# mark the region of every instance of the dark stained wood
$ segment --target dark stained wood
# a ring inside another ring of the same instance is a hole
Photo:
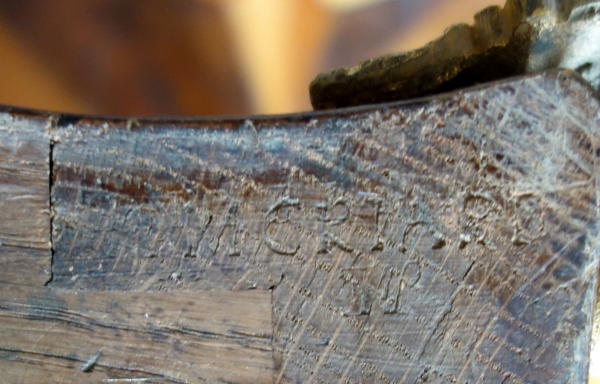
[[[258,290],[234,292],[228,291],[156,293],[116,292],[63,292],[54,290],[0,284],[0,373],[4,383],[59,383],[140,382],[145,381],[165,383],[225,382],[230,383],[271,383],[273,376],[271,304],[271,292]]]
[[[599,104],[593,93],[575,77],[559,71],[420,101],[326,113],[241,120],[146,121],[63,119],[54,131],[52,203],[54,256],[52,288],[93,290],[148,291],[272,289],[276,382],[477,383],[586,382],[598,260],[596,176]]]

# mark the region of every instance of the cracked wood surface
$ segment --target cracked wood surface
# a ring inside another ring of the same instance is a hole
[[[130,120],[48,115],[47,148],[51,150],[52,278],[44,289],[45,271],[37,270],[41,295],[95,295],[122,295],[124,301],[161,291],[175,302],[187,292],[271,291],[273,350],[272,381],[279,383],[440,383],[445,382],[586,383],[598,257],[596,163],[600,109],[595,94],[575,76],[565,72],[548,72],[428,99],[323,113],[251,118],[247,120]],[[77,359],[77,366],[101,364],[104,352],[96,358],[94,347]],[[25,362],[0,356],[2,369],[20,371]],[[27,296],[11,286],[5,292],[14,292],[14,303],[27,304]],[[6,120],[33,119],[20,111],[8,112]],[[3,262],[9,269],[17,263]]]

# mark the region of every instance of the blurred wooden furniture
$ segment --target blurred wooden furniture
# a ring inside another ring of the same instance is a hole
[[[491,4],[502,4],[504,0],[361,0],[201,0],[189,1],[167,0],[130,1],[118,0],[25,0],[0,2],[0,71],[2,79],[0,103],[56,111],[114,116],[177,116],[238,115],[291,112],[310,109],[307,85],[318,73],[341,65],[352,66],[362,60],[390,52],[413,49],[439,36],[446,27],[459,22],[472,23],[474,12]]]

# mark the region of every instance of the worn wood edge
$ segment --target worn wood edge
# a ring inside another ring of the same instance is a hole
[[[46,134],[48,122],[43,116],[31,117],[25,117],[5,113],[0,116],[0,134],[2,141],[0,148],[2,156],[0,160],[1,203],[0,216],[0,243],[4,246],[9,246],[50,250],[50,184],[50,141]]]
[[[17,115],[12,114],[11,108],[3,107],[0,115],[0,210],[0,282],[42,286],[51,279],[50,176],[50,155],[51,151],[50,140],[46,133],[49,123],[48,115],[27,112]]]
[[[5,113],[15,117],[26,118],[45,119],[50,122],[47,126],[49,132],[55,129],[81,124],[82,125],[98,125],[107,124],[106,130],[121,129],[135,129],[141,126],[151,126],[155,125],[166,126],[172,125],[181,128],[193,129],[201,122],[206,126],[217,125],[223,129],[242,129],[245,122],[251,120],[258,130],[262,124],[273,124],[289,122],[307,122],[314,118],[323,119],[334,117],[342,117],[357,113],[427,104],[436,100],[440,101],[449,99],[458,93],[467,93],[476,92],[495,85],[508,84],[537,77],[552,78],[563,77],[576,82],[588,89],[592,97],[600,100],[600,92],[591,87],[577,72],[567,69],[550,69],[525,75],[513,76],[491,82],[483,83],[455,90],[404,100],[325,110],[306,111],[282,114],[234,116],[168,117],[118,116],[103,116],[91,114],[78,114],[65,111],[47,111],[0,104],[0,113]]]

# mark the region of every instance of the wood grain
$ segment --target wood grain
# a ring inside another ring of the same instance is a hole
[[[0,282],[33,285],[42,285],[50,279],[51,268],[50,239],[49,166],[50,150],[50,141],[44,132],[49,120],[46,116],[27,113],[23,114],[1,113],[0,118]]]
[[[49,239],[50,227],[49,204],[49,167],[50,141],[43,133],[48,120],[42,117],[30,116],[26,118],[3,113],[0,117],[0,224],[0,242],[5,246],[12,246],[48,250],[50,246]]]
[[[0,283],[8,283],[35,286],[42,286],[51,279],[51,256],[49,251],[34,249],[6,246],[0,246]]]
[[[14,383],[83,382],[125,382],[129,379],[166,383],[224,382],[229,383],[269,383],[273,380],[271,292],[257,290],[237,292],[228,291],[157,293],[111,292],[63,292],[54,290],[1,284],[0,289],[0,370],[4,382]]]
[[[425,100],[327,113],[235,120],[135,121],[66,117],[53,133],[58,139],[53,152],[52,204],[56,213],[53,223],[54,258],[52,287],[93,290],[272,290],[276,383],[320,383],[556,382],[584,383],[587,379],[589,345],[598,262],[596,192],[599,104],[593,93],[573,75],[551,72]]]

